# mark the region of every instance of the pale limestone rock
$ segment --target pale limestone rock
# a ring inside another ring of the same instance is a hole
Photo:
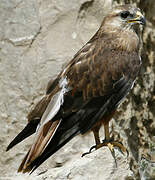
[[[68,180],[66,179],[73,180],[95,180],[93,179],[102,180],[129,180],[133,179],[133,174],[129,167],[129,164],[126,157],[119,153],[121,152],[116,152],[116,154],[117,168],[115,162],[108,148],[102,148],[97,151],[91,154],[81,158],[79,153],[79,157],[73,157],[70,161],[70,162],[65,164],[61,167],[51,168],[46,171],[40,172],[39,174],[35,173],[29,176],[28,174],[20,175],[22,174],[14,174],[13,177],[10,177],[10,180],[20,179],[21,180],[33,180],[33,179],[37,180],[41,180],[45,179],[50,180]]]
[[[125,1],[113,0],[29,0],[9,0],[0,0],[0,95],[0,174],[0,180],[3,180],[12,177],[12,179],[39,179],[46,177],[51,177],[59,179],[61,175],[66,178],[70,172],[69,179],[80,178],[88,179],[89,175],[98,179],[103,179],[108,177],[108,175],[114,171],[114,165],[113,160],[107,150],[100,150],[81,160],[80,155],[91,147],[94,143],[92,135],[88,135],[84,137],[79,136],[74,139],[52,157],[47,160],[36,172],[36,174],[48,169],[46,173],[39,176],[34,175],[30,176],[13,176],[21,161],[32,142],[33,137],[20,144],[6,154],[5,150],[11,139],[26,125],[26,116],[28,112],[32,107],[41,97],[45,91],[48,80],[56,76],[67,61],[71,59],[76,52],[85,44],[98,28],[104,16],[113,4],[121,3]],[[154,116],[155,118],[154,83],[155,76],[154,69],[155,45],[154,0],[145,1],[141,0],[136,0],[137,4],[144,10],[147,20],[147,26],[143,34],[145,52],[144,50],[142,57],[143,64],[141,73],[133,91],[120,108],[118,116],[115,117],[115,121],[113,121],[115,138],[120,133],[124,144],[128,147],[132,161],[130,161],[131,168],[137,171],[139,168],[135,166],[136,162],[140,162],[141,154],[147,150],[151,141],[151,137],[155,131],[155,125]],[[114,173],[118,178],[120,174],[122,178],[130,173],[124,157],[119,160],[120,166]],[[101,163],[107,159],[106,165]],[[106,168],[106,176],[102,175]],[[122,169],[123,174],[119,173]],[[114,178],[112,173],[110,177]],[[103,137],[103,131],[101,137]],[[55,167],[62,166],[59,168]]]

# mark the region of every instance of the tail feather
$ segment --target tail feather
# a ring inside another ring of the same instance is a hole
[[[40,119],[36,119],[31,121],[30,121],[24,129],[16,136],[8,146],[6,150],[7,151],[9,150],[17,144],[24,140],[24,139],[28,137],[37,131],[36,130],[36,129],[40,121]]]
[[[53,122],[51,121],[50,121],[45,124],[41,127],[37,133],[36,138],[34,143],[27,154],[26,155],[23,160],[18,170],[18,172],[23,172],[23,173],[27,172],[31,170],[29,167],[29,166],[35,159],[41,155],[48,145],[53,136],[61,121],[62,120],[58,120]]]
[[[68,138],[61,139],[61,143],[56,145],[55,146],[57,138],[59,138],[60,135],[63,138],[63,135],[59,134],[59,136],[58,134],[56,139],[55,137],[54,141],[51,141],[49,145],[48,145],[46,149],[41,156],[40,156],[31,163],[27,168],[27,172],[31,172],[32,173],[45,161],[52,155],[62,147],[74,137],[78,134],[79,134],[79,131],[77,130],[75,131],[69,134],[71,135],[67,137]],[[53,147],[54,145],[54,149]]]
[[[36,157],[36,154],[33,154],[34,152],[36,153],[38,152],[33,151],[33,153],[31,153],[31,149],[30,152],[26,156],[23,161],[20,167],[19,168],[20,172],[22,171],[23,173],[27,172],[31,172],[31,173],[36,169],[45,161],[52,155],[68,142],[74,137],[80,133],[79,125],[78,121],[80,117],[81,116],[78,116],[74,115],[69,118],[64,119],[61,121],[62,120],[57,121],[57,126],[55,126],[55,129],[51,128],[52,127],[48,128],[50,130],[48,131],[53,131],[53,133],[51,136],[48,140],[48,141],[44,147],[37,155]],[[33,155],[33,159],[32,157],[30,162],[28,159],[30,154]],[[43,145],[39,144],[38,143],[38,148]],[[34,149],[35,149],[35,147],[31,147]],[[56,124],[56,121],[52,122],[54,123],[55,122]],[[27,159],[25,162],[25,158]],[[40,131],[43,131],[43,127],[42,130]],[[37,141],[39,139],[38,137]],[[74,121],[73,119],[74,117]],[[54,128],[54,125],[53,126]]]
[[[45,149],[43,153],[38,157],[30,164],[27,167],[23,172],[28,172],[32,173],[33,172],[45,161],[52,155],[62,147],[74,137],[78,134],[80,133],[79,130],[78,126],[76,125],[74,126],[66,132],[65,130],[61,131],[57,131],[54,136],[53,138]]]
[[[23,167],[25,163],[30,152],[30,148],[29,150],[25,156],[23,160],[18,169],[18,172],[22,172]],[[27,172],[28,172],[28,171],[27,170]]]

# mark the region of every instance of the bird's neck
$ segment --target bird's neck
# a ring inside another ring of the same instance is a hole
[[[139,49],[139,38],[136,33],[137,32],[132,31],[134,30],[130,30],[126,29],[128,30],[123,30],[122,32],[118,31],[120,32],[117,32],[121,34],[116,38],[116,43],[118,47],[119,48],[123,50],[125,50],[129,52],[136,51],[140,50]]]
[[[116,27],[114,28],[110,27],[106,27],[106,29],[102,29],[102,30],[98,32],[100,37],[110,37],[108,38],[109,40],[109,44],[111,40],[111,42],[114,47],[120,50],[123,50],[128,52],[137,51],[138,53],[139,47],[139,38],[135,31],[131,29],[122,29],[118,27],[116,29]],[[103,25],[102,27],[104,27]]]

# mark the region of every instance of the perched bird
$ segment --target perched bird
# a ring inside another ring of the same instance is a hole
[[[93,37],[79,50],[68,64],[60,73],[57,78],[49,83],[46,94],[28,115],[28,123],[24,129],[17,135],[7,148],[8,150],[35,132],[35,138],[33,144],[24,158],[17,172],[32,172],[37,168],[48,158],[78,134],[84,134],[90,130],[92,130],[94,134],[96,145],[91,148],[90,153],[93,148],[97,149],[103,146],[108,146],[112,153],[114,147],[118,147],[123,153],[127,150],[122,144],[111,139],[109,132],[109,122],[113,116],[119,104],[132,88],[141,66],[141,59],[139,53],[139,38],[134,29],[134,24],[144,24],[145,20],[139,9],[130,4],[114,7],[104,19],[99,29]],[[102,124],[104,125],[105,135],[105,139],[101,142],[99,136],[99,131]]]

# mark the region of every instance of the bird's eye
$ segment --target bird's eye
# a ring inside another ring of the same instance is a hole
[[[122,19],[126,19],[130,14],[130,12],[128,11],[123,11],[123,13],[122,11],[120,15]]]

